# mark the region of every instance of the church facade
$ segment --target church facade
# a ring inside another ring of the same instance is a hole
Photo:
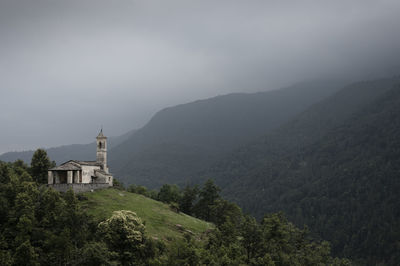
[[[103,136],[102,129],[96,138],[97,153],[96,151],[96,161],[85,161],[71,160],[48,170],[48,186],[50,186],[57,190],[64,192],[71,188],[76,192],[82,192],[113,186],[113,177],[108,168],[107,163],[107,137]]]

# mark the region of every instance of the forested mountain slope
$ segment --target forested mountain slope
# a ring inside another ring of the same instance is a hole
[[[384,263],[394,265],[400,260],[398,240],[400,236],[400,155],[400,79],[392,79],[359,83],[349,87],[308,110],[264,139],[243,148],[207,172],[207,177],[214,177],[221,186],[226,197],[234,200],[247,211],[259,217],[265,213],[282,210],[288,215],[290,220],[300,225],[306,224],[317,235],[332,242],[336,255],[347,256],[366,264]]]
[[[46,149],[47,152],[50,158],[58,164],[65,162],[72,159],[77,160],[96,160],[96,144],[97,143],[93,142],[89,144],[77,144],[67,145]],[[33,155],[33,153],[36,151],[30,150],[29,151],[15,152],[8,152],[0,155],[0,161],[13,162],[20,159],[29,164]],[[117,137],[110,137],[108,143],[110,149],[118,145],[123,142],[133,134],[136,130],[132,130],[122,135]]]
[[[241,179],[241,175],[248,174],[253,169],[265,164],[276,158],[302,150],[303,148],[316,142],[336,127],[340,126],[357,112],[374,101],[388,91],[392,89],[395,85],[400,83],[400,77],[390,78],[356,83],[348,86],[327,98],[313,105],[304,111],[294,116],[291,120],[262,137],[258,138],[242,146],[221,160],[212,165],[209,169],[203,171],[200,176],[212,176],[217,179],[219,184],[223,187],[227,184],[231,184],[234,179]]]
[[[194,102],[165,109],[156,114],[146,126],[139,130],[121,145],[111,150],[109,158],[112,171],[124,182],[145,185],[151,188],[158,187],[165,183],[181,183],[190,182],[190,177],[202,169],[206,168],[224,155],[250,140],[263,135],[281,125],[314,103],[336,92],[344,85],[340,82],[319,82],[302,83],[286,89],[249,94],[232,94]]]

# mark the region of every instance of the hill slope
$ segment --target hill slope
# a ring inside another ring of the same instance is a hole
[[[124,182],[145,185],[151,188],[158,187],[165,183],[175,183],[180,184],[193,181],[190,177],[202,169],[207,167],[220,158],[234,149],[254,138],[265,134],[281,125],[316,102],[332,94],[341,88],[342,82],[317,82],[303,83],[286,89],[250,94],[234,94],[222,96],[165,109],[156,114],[146,126],[139,130],[126,141],[119,146],[111,150],[109,158],[112,171]]]
[[[88,199],[81,202],[82,207],[90,214],[94,215],[97,219],[102,220],[109,218],[113,211],[122,210],[128,210],[136,212],[139,217],[145,222],[146,230],[150,236],[160,238],[169,241],[178,237],[182,237],[184,232],[187,230],[198,236],[207,230],[213,228],[211,224],[206,222],[182,213],[176,213],[171,210],[168,205],[151,199],[138,194],[112,189],[106,189],[84,194]]]
[[[390,78],[379,80],[355,83],[346,87],[334,94],[308,108],[304,111],[292,117],[293,118],[263,137],[254,139],[250,142],[243,145],[201,173],[204,176],[211,176],[217,179],[219,184],[224,187],[236,180],[242,179],[241,175],[248,175],[254,169],[262,166],[266,163],[283,156],[297,152],[318,141],[336,127],[341,126],[349,119],[355,116],[357,112],[364,108],[393,88],[396,84],[400,83],[400,78]]]
[[[282,210],[298,225],[307,224],[315,234],[332,242],[335,254],[362,260],[363,264],[385,263],[394,265],[400,259],[398,246],[392,244],[400,239],[400,197],[398,193],[400,186],[400,143],[398,139],[400,132],[400,78],[359,83],[345,89],[311,108],[263,139],[241,149],[208,171],[207,176],[215,177],[218,184],[222,186],[224,195],[235,201],[246,210],[260,217],[265,213]]]

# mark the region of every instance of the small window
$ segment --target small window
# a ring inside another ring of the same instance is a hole
[[[100,141],[98,146],[100,150],[102,147],[102,143]]]

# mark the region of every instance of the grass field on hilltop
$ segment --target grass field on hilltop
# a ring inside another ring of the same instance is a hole
[[[105,189],[92,192],[84,193],[88,200],[84,200],[80,203],[83,209],[88,213],[94,216],[99,220],[104,220],[110,217],[113,211],[122,210],[127,210],[134,211],[145,223],[147,233],[151,236],[167,240],[182,237],[184,230],[189,230],[195,234],[199,235],[208,229],[213,228],[213,225],[201,220],[182,213],[177,213],[171,210],[168,205],[143,196],[138,194],[128,192],[114,189]]]

